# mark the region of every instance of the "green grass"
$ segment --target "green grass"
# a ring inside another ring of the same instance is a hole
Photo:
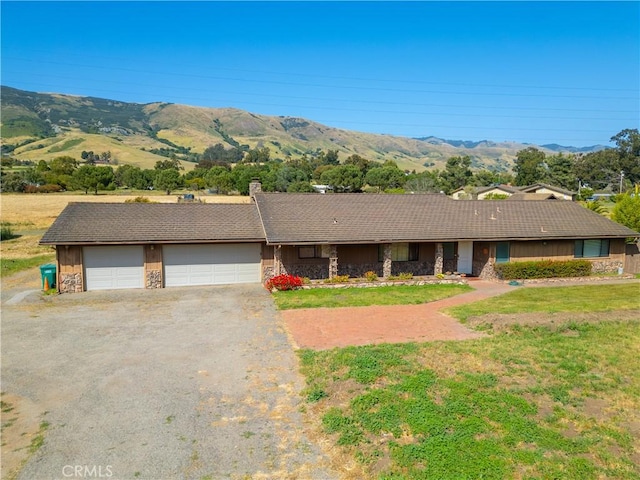
[[[379,305],[419,304],[434,301],[474,290],[467,285],[449,284],[434,284],[421,286],[413,285],[391,286],[364,288],[316,288],[316,289],[275,292],[274,296],[277,307],[282,310],[299,308],[338,307],[345,307]]]
[[[640,479],[640,470],[633,460],[640,443],[633,431],[640,405],[640,320],[578,324],[567,313],[564,323],[553,328],[515,326],[503,333],[471,341],[374,345],[321,351],[301,350],[299,354],[306,381],[307,411],[321,420],[323,435],[360,466],[362,477],[384,479],[461,479],[558,478],[579,480],[602,478]],[[512,311],[525,312],[532,308],[526,295],[519,300],[509,299]],[[536,288],[530,290],[546,296],[537,311],[557,311],[559,301],[546,303],[548,292]],[[588,296],[581,294],[583,311],[600,311],[603,300],[592,302]],[[574,287],[557,287],[554,294],[576,303],[572,296]],[[624,285],[609,286],[599,289],[612,290],[616,301],[627,294]]]
[[[469,304],[448,308],[447,312],[464,321],[470,317],[483,315],[488,313],[509,314],[524,312],[541,312],[545,313],[566,312],[581,312],[585,311],[600,312],[618,310],[640,309],[640,285],[633,283],[625,285],[586,285],[566,287],[547,287],[521,288],[500,296]]]
[[[8,259],[0,258],[0,276],[3,277],[7,276],[38,266],[38,265],[50,263],[55,260],[55,254],[50,254],[46,255],[42,255],[34,257],[15,259]]]
[[[83,138],[74,138],[65,141],[59,144],[56,144],[49,148],[48,151],[50,153],[54,153],[61,152],[67,150],[84,142],[86,140]]]

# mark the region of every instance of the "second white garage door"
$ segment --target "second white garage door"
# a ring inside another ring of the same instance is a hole
[[[259,283],[261,279],[260,270],[260,244],[248,244],[164,245],[163,250],[163,257],[165,281],[165,287],[178,286],[228,284],[245,283]]]

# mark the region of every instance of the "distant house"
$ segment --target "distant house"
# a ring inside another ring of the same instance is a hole
[[[275,275],[287,273],[315,279],[331,278],[337,275],[361,276],[370,270],[382,277],[408,272],[417,275],[435,275],[448,271],[488,278],[496,277],[494,265],[502,262],[546,259],[550,260],[585,259],[591,261],[595,272],[615,272],[625,264],[625,238],[640,234],[572,202],[554,201],[457,201],[440,194],[387,195],[358,194],[288,194],[256,192],[252,204],[146,204],[70,203],[39,242],[56,247],[58,288],[62,292],[120,288],[146,288],[262,282]]]
[[[518,188],[508,185],[491,185],[493,186],[477,187],[462,187],[452,192],[451,197],[457,200],[482,200],[491,195],[511,195],[518,192]]]
[[[546,184],[538,183],[536,184],[519,188],[520,192],[525,193],[550,194],[554,195],[557,199],[568,200],[576,200],[576,192],[571,191],[558,187]]]
[[[462,187],[457,189],[452,192],[451,197],[457,200],[481,200],[489,198],[494,195],[505,195],[510,197],[516,195],[518,200],[532,200],[549,199],[552,195],[555,199],[570,200],[575,200],[577,193],[550,185],[540,183],[522,187],[518,187],[502,184],[483,187]]]

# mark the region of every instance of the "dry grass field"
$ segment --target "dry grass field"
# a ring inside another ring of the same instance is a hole
[[[139,196],[140,193],[87,195],[79,194],[9,194],[2,193],[0,197],[0,217],[3,223],[9,223],[13,231],[19,237],[9,240],[3,241],[1,247],[2,258],[7,259],[25,258],[52,253],[52,249],[48,247],[42,247],[38,245],[40,238],[69,202],[112,202],[121,203]],[[203,195],[200,199],[207,203],[249,203],[249,197],[233,196]],[[178,194],[166,195],[151,192],[144,195],[154,202],[165,203],[177,203]]]

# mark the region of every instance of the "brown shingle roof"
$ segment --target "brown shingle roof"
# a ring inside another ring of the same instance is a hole
[[[264,240],[264,233],[255,206],[248,204],[167,204],[121,203],[70,203],[63,211],[43,237],[40,244],[72,244],[147,243],[151,242],[164,243],[180,243]]]
[[[275,194],[261,193],[255,197],[268,242],[273,244],[318,243],[371,243],[389,241],[437,240],[441,241],[472,240],[571,238],[617,238],[635,236],[635,232],[573,202],[527,201],[455,201],[443,195],[418,194],[414,195],[332,194]]]
[[[406,195],[344,194],[276,194],[263,193],[255,195],[256,204],[168,204],[76,203],[69,204],[42,238],[41,244],[190,243],[260,241],[276,244],[330,243],[374,243],[398,241],[512,240],[564,238],[619,238],[637,236],[635,232],[573,202],[527,201],[455,201],[443,195],[426,194]]]
[[[528,193],[532,193],[540,189],[546,189],[566,195],[574,195],[577,193],[572,191],[568,190],[552,185],[541,183],[537,183],[535,184],[526,186],[518,187],[521,192]]]

